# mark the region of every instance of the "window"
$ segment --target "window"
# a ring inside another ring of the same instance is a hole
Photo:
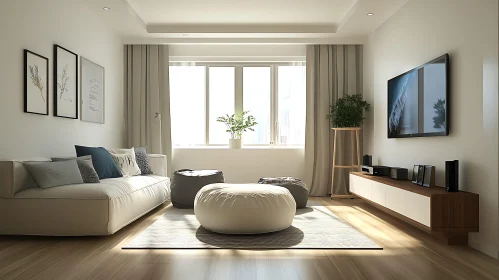
[[[243,145],[304,145],[305,135],[305,118],[306,108],[305,104],[306,88],[305,82],[306,76],[304,63],[294,65],[290,63],[190,63],[186,66],[179,63],[172,63],[170,67],[170,86],[172,130],[172,141],[175,146],[206,145],[228,145],[229,135],[226,131],[225,125],[216,121],[218,117],[237,112],[248,111],[255,117],[258,124],[254,128],[255,132],[249,131],[243,135]]]
[[[254,127],[254,131],[249,131],[244,134],[243,137],[244,144],[270,144],[271,132],[270,126],[271,120],[271,112],[270,108],[271,98],[271,67],[243,67],[243,111],[250,111],[250,114],[254,116],[258,124]]]
[[[205,113],[205,66],[170,66],[170,89],[171,93],[170,100],[170,104],[172,139],[173,145],[193,145],[205,143]]]
[[[226,144],[228,140],[225,124],[216,121],[217,118],[227,114],[232,115],[235,111],[235,67],[209,67],[209,139],[208,144]]]

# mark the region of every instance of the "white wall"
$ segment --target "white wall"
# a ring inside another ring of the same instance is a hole
[[[296,148],[256,148],[250,147],[237,150],[225,148],[186,148],[174,149],[173,156],[173,170],[186,169],[217,169],[223,171],[226,181],[230,183],[257,183],[259,178],[264,177],[270,177],[289,176],[303,179],[304,167],[304,149]]]
[[[282,56],[302,56],[302,57],[306,56],[306,45],[294,44],[287,45],[285,44],[179,44],[170,46],[170,56],[214,56],[218,57],[223,56],[233,56],[237,57],[256,56],[260,57],[267,56],[275,57]]]
[[[364,82],[366,98],[373,104],[373,111],[368,117],[365,148],[367,153],[372,153],[379,164],[410,168],[415,164],[428,164],[435,165],[437,169],[437,185],[444,185],[444,160],[460,159],[460,189],[480,194],[480,232],[471,234],[469,240],[470,245],[497,258],[499,233],[498,226],[498,96],[498,0],[411,0],[407,4],[370,36],[365,47]],[[387,139],[387,80],[439,56],[445,53],[450,53],[450,137],[438,137],[402,139]]]
[[[74,144],[114,147],[122,146],[124,139],[123,102],[123,46],[119,37],[107,27],[78,0],[8,0],[0,3],[0,131],[0,159],[22,158],[61,155],[74,155]],[[104,125],[54,117],[52,93],[53,44],[58,44],[105,67],[106,116]],[[49,58],[49,107],[49,116],[29,114],[23,112],[24,91],[23,86],[23,48]]]

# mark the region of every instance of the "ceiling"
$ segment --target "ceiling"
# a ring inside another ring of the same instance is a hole
[[[326,43],[349,44],[362,43],[366,36],[377,28],[405,4],[409,0],[80,0],[106,23],[116,30],[122,36],[125,43],[143,44],[162,43],[174,44],[197,43]],[[112,8],[106,12],[103,7]],[[374,16],[367,16],[371,12]]]

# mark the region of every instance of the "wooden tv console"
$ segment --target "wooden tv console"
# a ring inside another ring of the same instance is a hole
[[[380,177],[360,172],[350,172],[350,192],[366,201],[372,205],[429,233],[445,237],[449,245],[466,245],[468,241],[468,232],[479,232],[479,195],[467,192],[446,192],[444,188],[438,187],[425,187],[416,185],[407,180],[397,180],[386,177]]]

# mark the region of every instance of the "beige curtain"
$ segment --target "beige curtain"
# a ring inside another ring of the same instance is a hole
[[[140,147],[138,146],[146,147],[149,153],[157,153],[166,155],[168,163],[168,174],[171,175],[172,148],[171,141],[170,110],[169,73],[169,47],[166,45],[125,45],[125,63],[124,67],[125,71],[125,116],[127,139],[128,146]]]
[[[362,93],[362,69],[362,45],[314,45],[307,47],[306,65],[307,69],[306,129],[305,152],[305,181],[309,187],[310,196],[325,196],[331,193],[331,186],[333,139],[334,133],[331,129],[332,125],[325,117],[330,111],[330,105],[334,104],[337,99],[347,94]],[[352,165],[352,144],[350,132],[344,132],[338,135],[337,144],[337,165]],[[335,169],[335,179],[332,190],[334,194],[348,194],[348,173],[352,170]]]

